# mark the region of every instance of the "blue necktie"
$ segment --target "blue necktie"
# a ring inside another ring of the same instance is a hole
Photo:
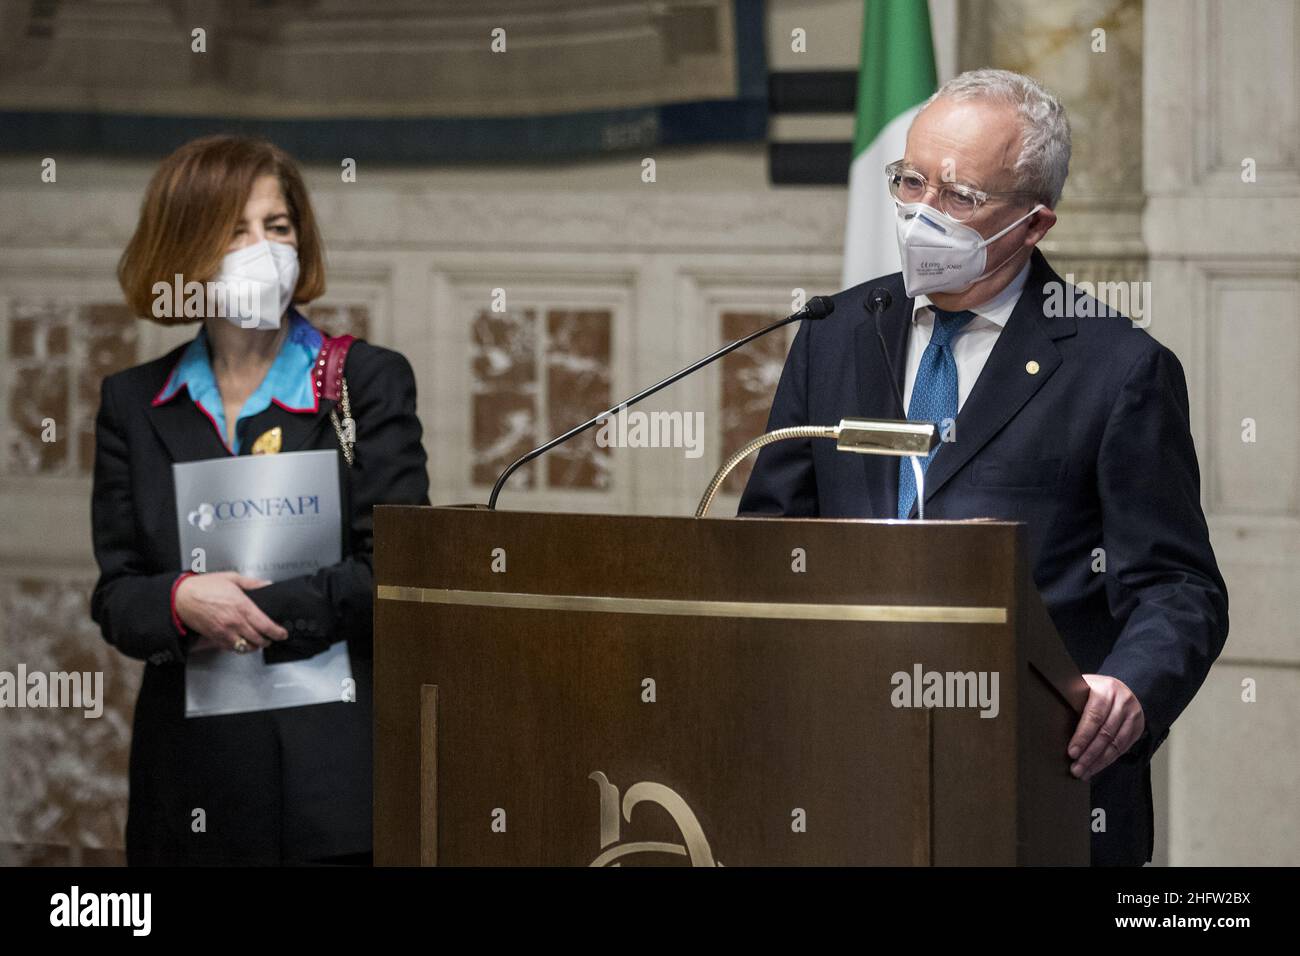
[[[951,349],[951,341],[976,314],[970,311],[950,312],[931,306],[935,317],[934,328],[929,342],[920,360],[907,413],[910,420],[936,422],[942,433],[944,420],[955,421],[958,411],[958,381],[956,364]],[[917,489],[911,461],[905,457],[899,459],[898,518],[907,518],[916,499]],[[926,471],[937,450],[937,445],[933,453],[920,460],[922,471]]]

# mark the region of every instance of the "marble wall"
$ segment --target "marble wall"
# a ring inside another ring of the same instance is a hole
[[[1146,0],[1143,52],[1144,230],[1154,302],[1152,331],[1178,353],[1188,377],[1192,423],[1202,467],[1203,495],[1215,549],[1231,595],[1231,632],[1220,662],[1171,735],[1168,761],[1168,857],[1170,864],[1300,864],[1296,793],[1300,791],[1300,643],[1296,639],[1300,569],[1300,341],[1296,326],[1300,279],[1300,6],[1289,0]]]

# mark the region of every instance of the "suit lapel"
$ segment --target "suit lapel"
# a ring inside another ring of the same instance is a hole
[[[925,498],[927,502],[1031,399],[1061,364],[1061,355],[1052,340],[1074,333],[1073,319],[1045,317],[1043,313],[1044,287],[1049,281],[1061,282],[1040,252],[1034,250],[1031,270],[1021,295],[955,422],[956,441],[941,444],[925,475]],[[1031,373],[1027,367],[1031,361],[1037,363],[1037,372]]]
[[[230,452],[222,442],[214,424],[206,413],[192,401],[187,390],[183,389],[164,404],[149,406],[148,418],[167,450],[172,462],[186,462],[229,456]]]
[[[865,311],[866,295],[877,286],[865,287],[859,303],[860,317],[854,331],[854,353],[857,376],[857,408],[849,414],[871,418],[906,419],[906,412],[899,409],[897,394],[902,392],[903,384],[896,376],[904,374],[907,342],[914,300],[907,298],[898,277],[880,281],[880,287],[888,289],[892,297],[891,305],[880,316],[880,333],[889,352],[889,361],[887,365],[876,329],[875,316]],[[872,517],[896,517],[898,490],[898,459],[889,456],[861,455]]]
[[[303,450],[321,429],[330,427],[325,420],[335,404],[331,399],[319,398],[317,410],[289,411],[274,402],[266,409],[247,420],[246,429],[247,442],[241,448],[241,454],[248,454],[258,437],[267,431],[278,426],[281,430],[281,453]]]
[[[215,426],[205,412],[190,399],[187,390],[183,390],[165,404],[149,407],[148,416],[174,463],[230,456],[230,451],[223,445]],[[332,400],[321,398],[317,410],[291,412],[274,403],[262,412],[245,420],[243,434],[248,438],[241,447],[241,454],[249,454],[258,436],[277,426],[281,428],[281,452],[304,450],[322,427],[329,427],[325,420],[336,404]]]

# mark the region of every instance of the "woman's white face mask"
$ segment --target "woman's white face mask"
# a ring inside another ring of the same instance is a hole
[[[242,328],[269,329],[279,328],[282,316],[291,303],[299,274],[298,250],[292,245],[276,241],[263,240],[254,244],[227,254],[215,279],[207,284],[208,314],[221,317]]]
[[[1014,256],[1014,252],[995,268],[985,271],[987,246],[1045,207],[1041,203],[994,235],[984,238],[974,229],[923,203],[897,203],[897,235],[905,287],[909,297],[938,292],[959,292],[996,271]]]

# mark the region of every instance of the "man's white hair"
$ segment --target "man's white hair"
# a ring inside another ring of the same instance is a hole
[[[922,110],[940,97],[954,100],[983,99],[1004,103],[1015,108],[1023,124],[1023,139],[1020,153],[1013,170],[1018,188],[1030,193],[1049,208],[1054,208],[1059,200],[1067,177],[1071,146],[1070,128],[1064,107],[1055,96],[1030,77],[1009,71],[996,69],[980,69],[962,73],[951,79],[922,104]]]

